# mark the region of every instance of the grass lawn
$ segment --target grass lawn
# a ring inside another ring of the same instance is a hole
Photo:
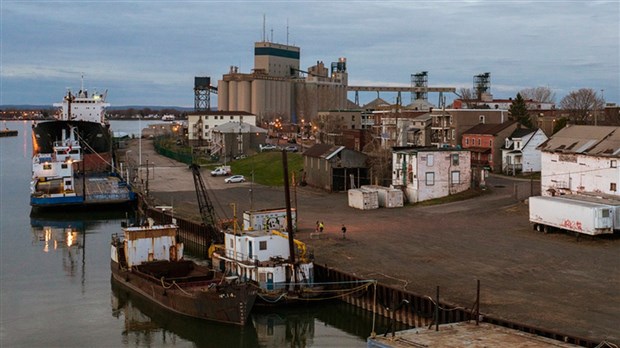
[[[282,153],[278,151],[260,153],[241,160],[236,160],[231,163],[231,169],[234,174],[244,175],[247,181],[252,180],[252,171],[254,171],[254,182],[262,185],[271,186],[283,186],[284,182],[282,159]],[[292,173],[295,173],[296,181],[300,182],[300,170],[303,169],[302,155],[298,153],[292,153],[288,152],[287,157],[289,177],[289,184],[292,184]]]

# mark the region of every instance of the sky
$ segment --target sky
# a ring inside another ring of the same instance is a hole
[[[472,88],[474,75],[491,72],[491,94],[497,99],[513,98],[522,89],[543,86],[555,92],[557,103],[570,92],[590,87],[608,102],[620,103],[620,1],[527,1],[523,0],[415,1],[260,1],[188,1],[0,0],[0,105],[31,104],[46,105],[61,101],[67,88],[77,91],[84,75],[84,85],[89,91],[108,92],[108,102],[115,106],[141,105],[194,107],[194,76],[210,76],[214,85],[233,65],[248,74],[253,67],[253,44],[265,38],[269,41],[300,46],[302,71],[322,60],[328,66],[342,57],[346,58],[350,85],[411,86],[411,74],[427,71],[429,87]],[[360,93],[362,104],[376,98],[376,92]],[[396,101],[396,94],[384,92],[379,96],[392,104]],[[439,95],[430,92],[428,101],[437,105]],[[211,106],[217,106],[217,96],[211,96]],[[405,105],[411,98],[406,93],[403,98]]]

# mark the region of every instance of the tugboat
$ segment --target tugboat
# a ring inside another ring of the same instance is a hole
[[[256,286],[248,282],[242,282],[237,276],[226,276],[222,273],[183,258],[183,243],[177,243],[177,225],[154,225],[150,219],[147,226],[123,228],[124,236],[113,235],[111,245],[111,268],[113,281],[139,295],[170,311],[187,316],[229,324],[245,325],[257,296]]]
[[[312,256],[307,251],[306,245],[298,240],[294,240],[297,263],[290,263],[289,234],[275,230],[258,230],[237,232],[225,231],[224,245],[215,245],[211,258],[213,266],[227,274],[239,276],[244,280],[249,280],[258,284],[258,305],[276,305],[293,303],[327,294],[322,286],[314,283],[314,270]]]
[[[125,204],[135,201],[135,195],[128,184],[114,172],[111,133],[105,115],[105,108],[110,105],[104,101],[108,92],[101,94],[96,93],[90,94],[82,87],[76,96],[69,90],[61,103],[53,104],[60,109],[54,120],[44,121],[32,124],[33,154],[31,196],[30,205],[36,208],[51,208],[69,205],[80,206],[95,204]]]

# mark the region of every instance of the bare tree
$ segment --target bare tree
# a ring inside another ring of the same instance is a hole
[[[462,100],[467,101],[475,99],[473,90],[471,88],[467,88],[463,87],[464,88],[460,88],[456,94],[462,99]]]
[[[518,93],[526,100],[533,100],[537,102],[546,103],[551,103],[555,104],[555,100],[556,96],[554,92],[550,88],[546,87],[536,87],[523,89]]]
[[[571,92],[562,99],[559,106],[567,113],[570,120],[577,124],[590,124],[595,123],[594,120],[595,113],[602,109],[605,101],[591,88],[583,88]]]

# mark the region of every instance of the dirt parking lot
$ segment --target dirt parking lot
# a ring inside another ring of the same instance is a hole
[[[443,301],[471,308],[476,296],[476,280],[481,280],[481,312],[525,324],[594,340],[606,339],[620,344],[620,238],[582,238],[560,233],[544,234],[533,231],[529,225],[527,204],[513,200],[513,180],[493,176],[489,180],[490,193],[474,199],[442,205],[361,211],[348,206],[346,193],[328,194],[308,187],[298,188],[292,194],[294,207],[298,209],[298,238],[304,241],[313,249],[317,262],[366,278],[370,278],[423,295],[434,295],[436,286],[440,286]],[[160,205],[174,205],[176,214],[198,216],[198,210],[192,175],[187,166],[159,156],[143,144],[143,159],[154,165],[149,182],[151,195]],[[210,177],[205,169],[203,175],[209,188],[209,194],[220,217],[232,217],[231,203],[236,203],[239,217],[243,210],[285,207],[284,189],[265,187],[247,182],[239,184],[225,184],[223,177]],[[324,239],[309,239],[317,220],[324,221],[326,228]],[[347,228],[347,240],[342,240],[340,230],[343,223]]]

